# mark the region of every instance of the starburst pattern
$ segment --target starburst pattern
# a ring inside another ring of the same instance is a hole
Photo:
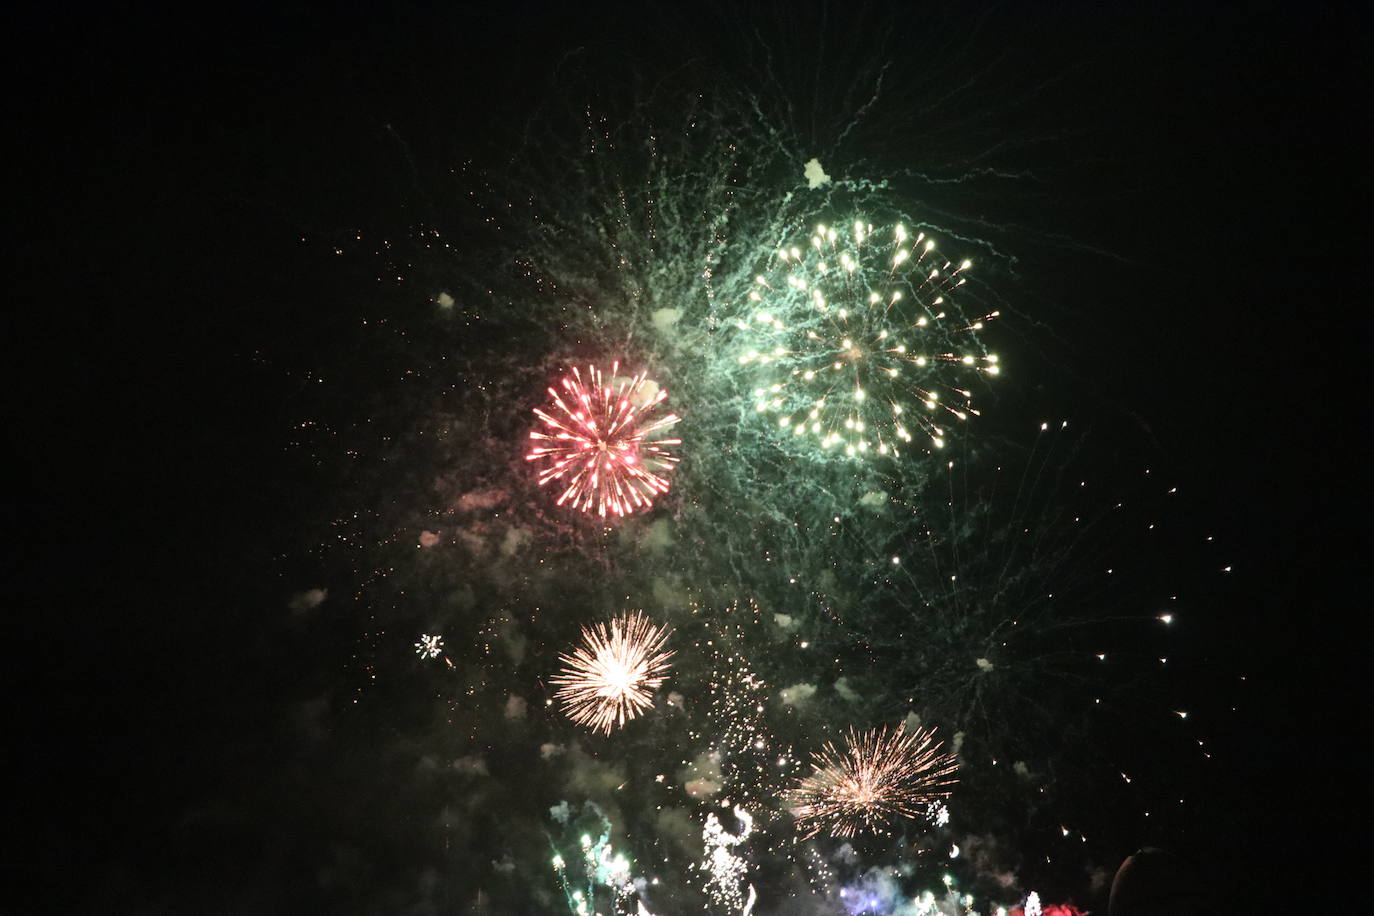
[[[420,638],[414,645],[417,655],[422,659],[439,657],[443,651],[443,639],[442,635],[421,634]]]
[[[550,682],[558,688],[555,694],[565,712],[574,722],[607,734],[652,707],[652,695],[665,679],[673,652],[664,648],[671,631],[668,627],[656,625],[648,618],[637,612],[582,628],[583,644],[569,654],[559,655],[565,667]]]
[[[619,363],[613,363],[607,380],[596,366],[588,366],[585,379],[577,366],[560,380],[559,388],[549,388],[551,410],[534,409],[544,428],[530,431],[531,447],[526,460],[545,463],[537,475],[540,486],[556,481],[564,488],[556,502],[604,517],[611,515],[621,516],[649,507],[657,496],[669,491],[668,475],[679,461],[670,449],[682,440],[662,436],[681,419],[674,413],[654,418],[655,409],[666,400],[668,394],[642,373],[632,378],[618,377]]]
[[[812,759],[813,773],[801,779],[787,795],[806,838],[825,830],[848,838],[862,832],[884,832],[894,820],[916,818],[929,803],[948,796],[955,785],[956,756],[943,752],[933,730],[923,729],[908,731],[903,723],[894,728],[882,728],[861,733],[851,729],[843,753],[829,742]]]
[[[921,232],[912,237],[901,223],[892,228],[889,243],[881,240],[871,225],[858,220],[850,226],[817,226],[808,246],[778,249],[769,271],[759,275],[749,296],[751,313],[735,323],[748,347],[738,358],[739,364],[759,366],[768,382],[754,389],[755,411],[771,416],[784,434],[853,456],[867,453],[900,454],[920,431],[935,448],[944,446],[947,424],[975,414],[965,380],[976,373],[998,374],[998,358],[984,350],[976,335],[997,311],[969,320],[952,298],[962,293],[971,261],[951,262],[936,254],[934,241]]]

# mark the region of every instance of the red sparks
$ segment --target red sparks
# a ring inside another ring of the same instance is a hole
[[[534,443],[525,459],[547,462],[539,471],[538,482],[541,486],[555,480],[565,487],[556,504],[568,503],[583,512],[622,516],[650,506],[656,496],[669,491],[668,475],[679,460],[668,447],[680,444],[681,439],[656,437],[680,421],[675,413],[652,420],[649,416],[668,396],[642,373],[631,379],[617,377],[619,362],[612,363],[608,385],[598,367],[588,366],[586,382],[577,366],[560,380],[562,392],[550,387],[551,410],[534,409],[544,428],[529,432]]]

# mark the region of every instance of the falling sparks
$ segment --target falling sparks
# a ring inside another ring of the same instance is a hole
[[[704,856],[702,868],[707,875],[706,892],[716,904],[732,911],[748,912],[752,907],[755,896],[754,886],[748,885],[747,895],[743,885],[748,869],[746,860],[731,851],[749,837],[753,830],[753,817],[746,811],[736,805],[734,814],[740,825],[739,833],[733,834],[726,830],[715,813],[708,813],[703,830]]]
[[[642,373],[632,378],[619,377],[619,362],[612,365],[608,380],[596,366],[589,366],[585,374],[576,366],[560,380],[559,388],[549,388],[551,408],[533,410],[543,428],[530,431],[532,445],[525,459],[542,463],[537,479],[540,486],[556,481],[563,489],[556,502],[599,516],[623,516],[649,507],[655,498],[669,490],[669,475],[679,460],[670,449],[682,440],[662,436],[681,419],[674,413],[654,418],[655,409],[665,401],[668,395]]]
[[[781,249],[775,255],[772,273],[758,275],[749,298],[754,310],[735,324],[753,346],[738,357],[738,363],[772,373],[772,381],[754,390],[755,411],[772,416],[783,434],[817,442],[823,448],[852,456],[865,454],[898,455],[921,432],[935,449],[945,445],[947,424],[973,415],[970,391],[952,384],[951,377],[970,372],[998,375],[998,357],[985,352],[976,336],[997,312],[966,320],[951,298],[961,294],[971,261],[951,262],[936,254],[934,241],[919,232],[913,239],[902,224],[893,227],[890,247],[878,242],[872,225],[859,221],[850,226],[817,226],[808,246]]]
[[[609,903],[611,914],[629,914],[628,906],[636,891],[636,880],[632,876],[632,864],[625,855],[616,851],[610,841],[610,823],[596,806],[589,803],[586,808],[600,820],[602,828],[595,840],[590,833],[583,834],[578,842],[581,852],[570,861],[560,852],[555,851],[551,863],[560,881],[570,913],[576,916],[590,916],[603,912],[599,907],[602,902]],[[637,912],[645,912],[641,903],[636,908]]]
[[[652,694],[664,681],[673,652],[663,648],[672,630],[658,626],[637,611],[612,620],[582,628],[583,644],[569,654],[559,655],[565,666],[550,682],[558,688],[554,696],[562,704],[564,711],[574,722],[606,734],[652,707]]]
[[[801,779],[787,795],[807,839],[826,829],[841,837],[851,837],[861,832],[885,832],[887,825],[896,819],[915,818],[931,803],[948,796],[954,787],[957,764],[955,755],[941,752],[942,742],[937,741],[933,729],[907,730],[903,723],[894,728],[885,727],[861,733],[851,729],[848,734],[848,746],[843,753],[828,742],[812,759],[813,773]]]
[[[696,653],[709,659],[710,673],[705,720],[688,732],[692,740],[708,745],[718,758],[719,769],[735,801],[761,807],[774,797],[795,765],[791,747],[777,740],[768,725],[767,704],[772,695],[769,685],[760,677],[744,647],[761,634],[749,632],[759,626],[763,614],[756,600],[748,599],[730,602],[717,614],[695,603],[691,610],[697,618],[710,621],[705,632],[695,645]]]

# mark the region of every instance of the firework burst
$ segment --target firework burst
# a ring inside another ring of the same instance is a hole
[[[656,624],[637,612],[582,629],[583,644],[570,654],[559,655],[565,667],[550,680],[558,688],[555,694],[567,715],[576,723],[607,734],[652,706],[652,694],[664,681],[673,652],[663,648],[672,630]]]
[[[772,416],[782,432],[852,456],[868,453],[899,454],[922,432],[934,447],[943,447],[948,424],[975,414],[969,390],[954,383],[951,378],[972,373],[998,374],[998,358],[985,352],[976,335],[996,312],[968,320],[952,299],[961,293],[971,261],[951,262],[935,254],[935,243],[922,232],[912,237],[901,223],[893,227],[890,244],[880,241],[872,226],[860,221],[846,227],[817,226],[808,246],[778,249],[769,273],[759,275],[749,296],[752,314],[735,322],[750,347],[737,360],[772,374],[772,380],[754,389],[755,411]]]
[[[653,418],[654,411],[668,395],[642,373],[632,378],[617,377],[619,362],[612,364],[609,383],[597,367],[588,366],[585,379],[577,366],[559,381],[562,392],[550,387],[551,410],[535,408],[534,412],[545,428],[530,431],[533,443],[526,460],[546,463],[537,474],[540,486],[556,481],[564,488],[556,504],[568,503],[582,512],[621,516],[649,507],[655,498],[669,489],[668,476],[679,460],[670,449],[682,441],[661,435],[680,420],[675,413]]]
[[[421,634],[420,639],[413,645],[420,659],[430,659],[439,657],[443,652],[443,637],[439,635]]]
[[[918,817],[931,802],[947,797],[954,787],[957,762],[955,755],[941,752],[942,744],[931,729],[908,731],[903,723],[894,728],[886,727],[861,733],[851,729],[848,734],[848,747],[842,752],[829,742],[812,759],[813,773],[801,779],[786,795],[807,839],[826,829],[840,837],[851,837],[861,832],[884,832],[891,821]]]

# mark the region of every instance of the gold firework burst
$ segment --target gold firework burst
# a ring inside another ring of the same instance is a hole
[[[658,626],[637,611],[604,623],[594,624],[582,629],[583,644],[569,654],[559,655],[565,667],[551,679],[564,712],[575,722],[606,734],[652,707],[652,694],[664,681],[673,652],[663,648],[671,631],[667,626]]]
[[[957,757],[943,752],[932,728],[907,731],[903,723],[894,728],[885,727],[861,733],[851,729],[847,735],[847,748],[842,752],[829,742],[812,759],[813,774],[802,778],[786,797],[807,838],[826,830],[846,838],[861,832],[884,832],[894,820],[917,817],[927,804],[949,796],[956,782]]]

